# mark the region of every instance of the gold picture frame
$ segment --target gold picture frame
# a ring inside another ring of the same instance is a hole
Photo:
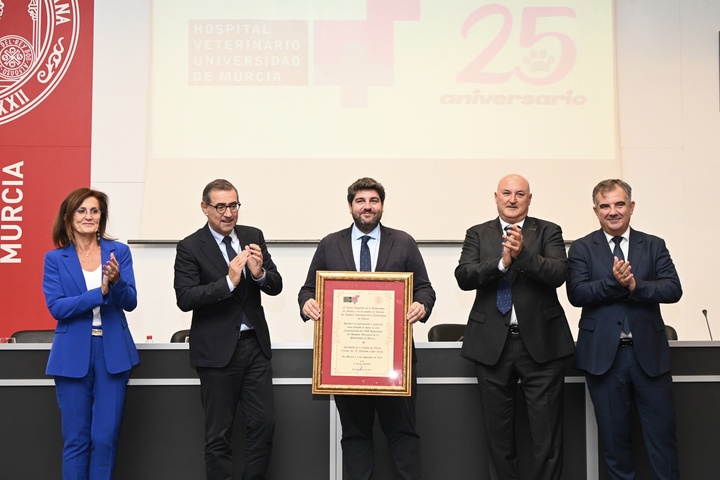
[[[413,299],[413,272],[359,272],[317,271],[316,276],[316,300],[321,309],[320,319],[315,322],[314,338],[312,394],[336,394],[410,396],[412,385],[412,325],[407,322],[406,316]]]

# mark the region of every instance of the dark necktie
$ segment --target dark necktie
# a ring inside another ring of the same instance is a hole
[[[228,262],[232,261],[237,255],[231,244],[233,239],[229,236],[225,236],[222,241],[225,245],[226,250],[228,258]],[[241,322],[247,326],[247,327],[252,328],[252,324],[247,317],[247,316],[243,311]],[[246,282],[241,280],[238,292],[242,293],[243,290],[246,286]],[[244,269],[243,271],[243,277],[244,275]]]
[[[617,257],[619,260],[624,261],[625,259],[621,248],[620,245],[622,241],[623,237],[620,236],[616,236],[612,239],[615,244],[613,251],[613,255]]]
[[[372,271],[372,265],[370,252],[368,242],[372,237],[365,235],[361,238],[362,242],[360,252],[360,271],[368,272]]]
[[[512,307],[512,273],[510,269],[501,277],[498,283],[496,303],[498,309],[504,316]],[[511,226],[506,226],[505,231],[509,230]],[[501,249],[501,257],[504,250],[504,245]]]
[[[618,260],[622,261],[626,260],[625,259],[624,255],[620,246],[623,238],[622,236],[616,236],[612,239],[615,244],[613,251],[613,255],[618,258]],[[622,331],[627,334],[630,334],[630,329],[629,324],[626,313],[623,319]]]
[[[228,262],[231,262],[237,255],[237,253],[233,248],[231,244],[232,240],[230,236],[225,236],[222,241],[224,243],[228,258]]]

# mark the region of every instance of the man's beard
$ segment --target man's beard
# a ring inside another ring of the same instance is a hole
[[[372,222],[367,222],[363,221],[362,217],[362,213],[354,218],[354,221],[356,226],[360,231],[364,233],[368,233],[374,229],[379,223],[382,217],[382,213],[377,214],[374,218]]]

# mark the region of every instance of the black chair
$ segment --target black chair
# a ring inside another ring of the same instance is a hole
[[[183,329],[185,330],[180,330],[174,333],[171,338],[170,342],[173,343],[185,343],[187,338],[189,338],[190,330],[188,329]]]
[[[665,329],[666,335],[668,340],[678,340],[678,336],[676,331],[673,327],[669,325],[665,325]]]
[[[54,338],[55,330],[22,330],[14,333],[12,337],[16,339],[16,343],[52,343]]]
[[[433,342],[441,341],[448,342],[462,341],[465,330],[465,324],[436,324],[428,332],[428,341]]]

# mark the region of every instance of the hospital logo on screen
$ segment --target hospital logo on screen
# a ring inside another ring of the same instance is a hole
[[[79,30],[79,17],[78,0],[0,0],[0,125],[10,122],[28,113],[50,95],[62,79],[72,61],[77,46]]]

